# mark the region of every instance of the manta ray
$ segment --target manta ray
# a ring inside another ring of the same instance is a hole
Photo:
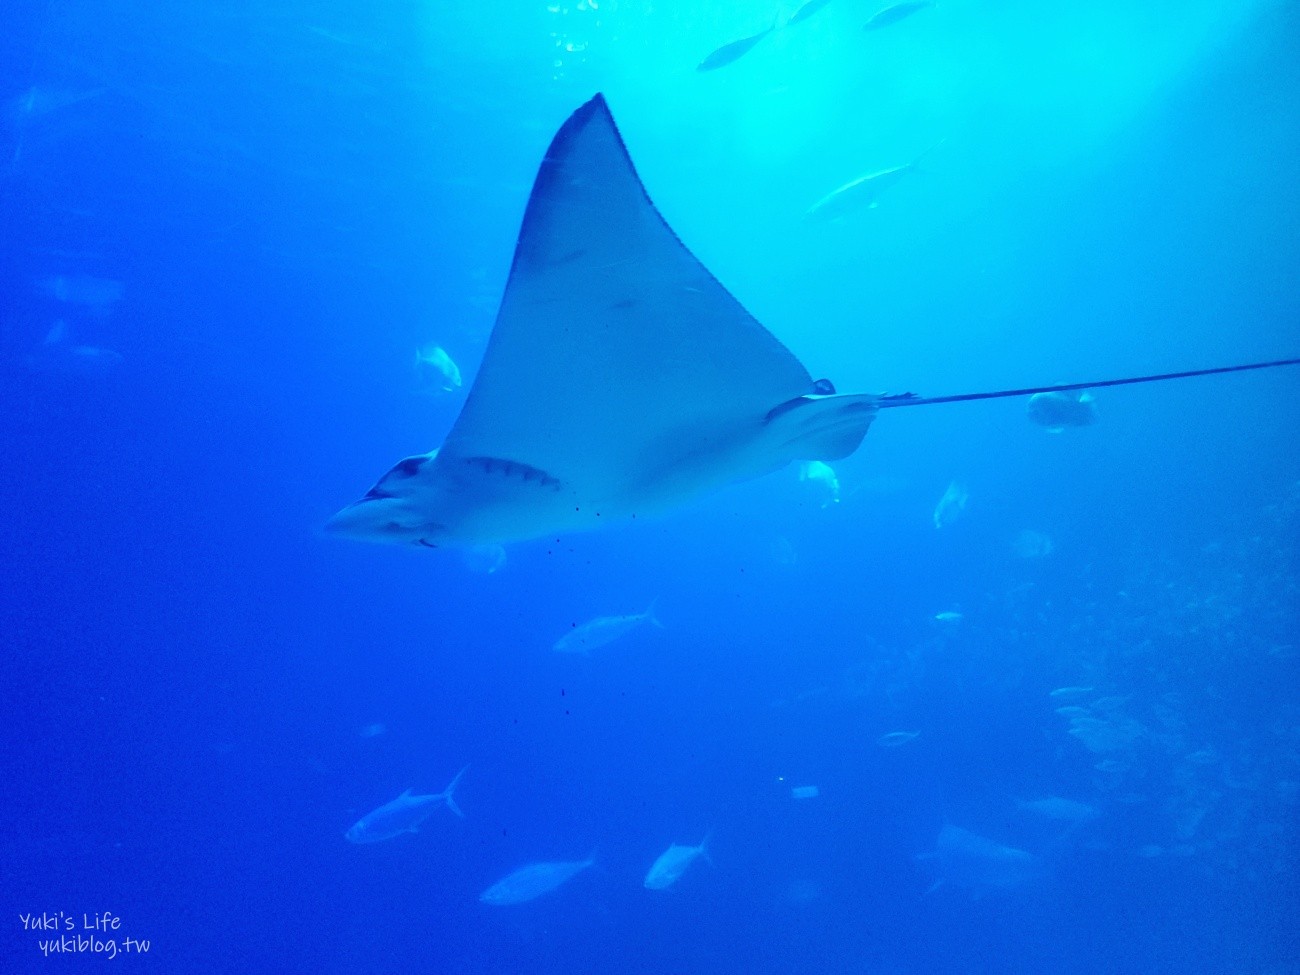
[[[655,515],[722,485],[772,472],[794,461],[837,461],[856,451],[881,409],[1097,387],[1288,364],[1296,359],[1175,374],[929,398],[907,394],[838,393],[830,380],[817,379],[712,276],[663,219],[642,184],[603,96],[597,95],[573,112],[552,140],[534,180],[500,307],[480,368],[458,418],[439,449],[400,460],[365,495],[330,518],[326,530],[352,538],[429,547],[493,544],[591,529],[620,520]],[[564,389],[553,386],[555,376],[569,377]]]

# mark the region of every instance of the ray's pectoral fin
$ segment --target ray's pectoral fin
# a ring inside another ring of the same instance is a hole
[[[464,456],[444,449],[403,459],[387,473],[363,497],[336,514],[325,526],[331,532],[374,541],[410,543],[435,548],[446,542],[460,540],[466,531],[473,537],[525,537],[536,534],[574,508],[572,494],[556,476],[534,465],[498,456],[478,455]]]
[[[796,397],[771,409],[764,420],[764,446],[783,463],[795,460],[835,461],[850,455],[859,447],[878,411],[879,397],[869,394],[836,394],[824,379],[818,387],[831,391]]]
[[[356,538],[433,547],[447,543],[498,543],[597,527],[612,519],[659,511],[732,481],[767,473],[795,460],[837,461],[857,449],[882,401],[870,395],[839,396],[828,382],[815,383],[803,364],[714,278],[664,221],[645,191],[602,96],[597,95],[570,115],[546,150],[527,204],[502,302],[472,388],[439,453],[403,459],[362,498],[330,519],[328,530]]]
[[[336,513],[324,526],[327,532],[373,541],[392,542],[411,542],[428,547],[437,547],[433,539],[441,533],[443,527],[421,510],[421,502],[430,495],[431,473],[439,451],[435,450],[427,454],[411,456],[400,461],[379,479],[364,496]]]
[[[428,464],[436,458],[438,450],[426,454],[410,456],[403,459],[396,464],[375,483],[362,500],[383,500],[399,496],[403,491],[403,486],[412,479],[418,477]]]

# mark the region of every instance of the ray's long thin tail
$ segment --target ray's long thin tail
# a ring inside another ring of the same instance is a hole
[[[883,395],[876,405],[881,409],[1027,396],[1041,393],[1074,391],[1164,381],[1194,377],[1300,365],[1300,357],[1272,361],[1099,381],[1051,385],[985,392],[976,392],[933,397],[923,397],[913,393]]]

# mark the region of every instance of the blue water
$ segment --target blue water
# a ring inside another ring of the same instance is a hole
[[[52,0],[10,6],[0,38],[0,399],[4,452],[0,473],[0,971],[19,973],[118,966],[168,973],[1110,973],[1300,973],[1300,560],[1300,378],[1294,369],[1103,390],[1095,426],[1052,434],[1029,422],[1019,399],[888,412],[838,473],[843,500],[830,504],[792,468],[703,498],[655,521],[507,548],[505,566],[488,574],[459,556],[325,538],[318,527],[400,458],[438,446],[463,397],[416,392],[414,350],[436,342],[472,377],[489,332],[533,174],[551,136],[573,108],[603,90],[650,193],[688,247],[811,369],[843,389],[937,394],[1127,376],[1294,356],[1300,351],[1300,12],[1285,2],[1028,3],[946,0],[882,31],[860,30],[877,6],[844,0],[764,39],[734,65],[697,73],[708,52],[771,24],[770,3],[155,3]],[[1007,883],[961,883],[925,857],[948,824],[1033,856],[1034,870]],[[468,762],[457,796],[464,820],[438,809],[417,834],[356,846],[342,836],[357,818],[409,788],[436,793]],[[121,919],[101,940],[146,939],[148,953],[45,955],[24,914],[82,926],[101,911]],[[597,863],[545,897],[515,907],[480,904],[478,894],[517,866],[593,855]],[[857,175],[905,163],[929,147],[923,170],[836,223],[805,222],[805,208]],[[665,628],[645,627],[588,657],[552,653],[555,639],[593,616],[640,612],[654,599]],[[645,870],[670,843],[696,843],[711,830],[710,853],[666,893],[643,888]],[[1050,796],[1092,805],[1089,821],[1063,825],[1019,805]],[[962,518],[936,530],[931,511],[953,480],[970,493]],[[1111,737],[1092,749],[1060,706],[1078,706]],[[583,376],[553,375],[555,397],[582,386]],[[1076,701],[1048,696],[1067,684],[1094,688]],[[895,730],[920,733],[896,748],[877,741]]]

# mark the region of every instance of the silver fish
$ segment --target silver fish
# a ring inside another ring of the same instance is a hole
[[[1026,407],[1027,416],[1033,422],[1047,428],[1049,432],[1060,433],[1067,427],[1080,427],[1094,424],[1098,418],[1094,399],[1089,392],[1063,391],[1054,391],[1035,394],[1029,398]]]
[[[1067,732],[1081,741],[1091,751],[1098,754],[1126,749],[1147,733],[1145,727],[1132,719],[1105,720],[1089,716],[1080,716],[1071,718],[1071,727]]]
[[[511,873],[485,890],[479,897],[480,902],[500,906],[527,902],[554,890],[576,875],[594,864],[594,856],[581,861],[540,862],[525,866]]]
[[[816,485],[824,499],[821,504],[822,509],[832,504],[840,503],[841,497],[841,486],[833,467],[821,461],[807,461],[801,463],[799,469],[799,478],[801,482],[806,482]]]
[[[1049,697],[1056,699],[1078,698],[1093,693],[1096,687],[1090,685],[1072,685],[1059,687],[1049,692]]]
[[[702,858],[707,862],[712,863],[707,851],[708,834],[697,846],[673,844],[657,858],[645,877],[644,885],[647,889],[662,890],[674,884],[697,858]]]
[[[968,503],[969,496],[964,486],[959,482],[953,480],[935,507],[933,514],[933,521],[936,528],[942,528],[952,524],[962,516]]]
[[[38,282],[42,291],[60,303],[89,306],[93,308],[104,309],[121,300],[125,292],[125,286],[122,281],[94,277],[87,275],[73,274],[75,275],[58,275],[47,277]]]
[[[922,172],[920,162],[928,153],[942,144],[942,139],[906,163],[865,174],[837,188],[820,199],[807,209],[804,215],[805,219],[837,220],[858,209],[875,209],[884,193],[909,175]]]
[[[880,736],[877,740],[877,744],[883,747],[899,747],[912,741],[918,737],[920,732],[895,731]]]
[[[557,653],[586,653],[614,642],[646,623],[663,629],[663,624],[656,618],[653,601],[645,612],[631,615],[598,617],[578,626],[555,641],[553,648]]]
[[[1075,705],[1066,705],[1055,709],[1055,713],[1067,719],[1071,719],[1082,717],[1087,717],[1091,715],[1089,709]]]
[[[876,30],[895,24],[924,9],[936,6],[933,0],[907,0],[907,2],[898,3],[881,10],[873,16],[869,20],[864,26],[863,30]]]
[[[696,70],[700,72],[715,70],[733,63],[746,54],[756,45],[775,29],[776,25],[774,22],[771,26],[756,34],[726,44],[713,51],[697,66]]]
[[[809,0],[799,7],[786,23],[786,26],[794,25],[810,17],[829,4],[830,0]]]
[[[1079,824],[1095,818],[1099,814],[1096,807],[1080,802],[1057,796],[1050,796],[1039,799],[1017,802],[1018,809],[1049,820]]]
[[[52,327],[41,345],[25,359],[26,365],[35,372],[47,374],[74,377],[98,377],[106,375],[123,361],[123,356],[114,350],[102,347],[77,343],[69,337],[67,326],[63,320],[59,320]]]
[[[1050,537],[1044,533],[1028,529],[1019,531],[1012,544],[1012,551],[1019,557],[1027,560],[1040,559],[1049,556],[1054,550],[1054,545]]]
[[[452,392],[462,387],[462,376],[458,365],[442,347],[431,343],[416,350],[414,366],[421,392]]]
[[[418,827],[440,806],[444,804],[459,817],[464,815],[453,799],[454,791],[469,765],[461,769],[443,792],[435,794],[415,795],[409,789],[393,800],[365,815],[346,831],[345,836],[350,842],[361,844],[387,840],[408,832],[413,833],[418,832]]]
[[[507,553],[501,545],[493,543],[470,546],[462,551],[462,563],[471,571],[482,574],[494,574],[503,568],[507,562]]]
[[[953,825],[944,825],[937,839],[934,850],[918,855],[918,859],[928,862],[937,876],[931,891],[945,885],[966,888],[976,892],[1009,889],[1037,878],[1044,872],[1039,858],[1023,850],[1005,845]]]

